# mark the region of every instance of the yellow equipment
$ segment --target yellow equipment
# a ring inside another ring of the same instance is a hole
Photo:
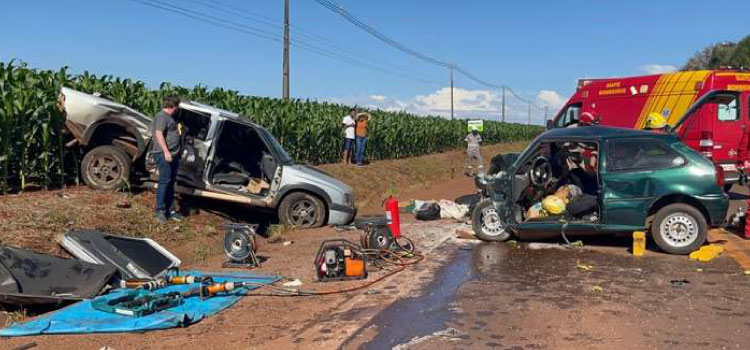
[[[667,123],[665,118],[660,114],[656,112],[652,112],[648,114],[646,122],[644,129],[660,129],[666,127]]]
[[[543,199],[542,204],[542,208],[548,213],[552,215],[557,215],[562,214],[565,210],[566,205],[564,201],[560,197],[553,195],[549,195]]]

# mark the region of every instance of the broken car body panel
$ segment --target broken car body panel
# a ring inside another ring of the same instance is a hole
[[[153,240],[145,238],[136,238],[112,235],[94,230],[70,231],[63,236],[59,244],[75,257],[87,263],[110,266],[118,270],[123,279],[138,278],[153,279],[165,276],[169,269],[178,267],[181,263],[179,259]]]
[[[41,254],[22,249],[4,246],[0,246],[0,303],[22,306],[60,304],[94,297],[100,293],[116,272],[115,267],[99,265],[73,259],[65,259],[45,254]]]

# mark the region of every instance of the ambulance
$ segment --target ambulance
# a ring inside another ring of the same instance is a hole
[[[548,128],[558,128],[576,126],[582,113],[589,112],[598,119],[601,125],[643,129],[648,115],[653,112],[659,113],[666,119],[670,129],[677,134],[684,143],[710,159],[724,170],[728,190],[734,182],[747,183],[747,175],[750,171],[750,155],[748,151],[750,139],[750,71],[729,69],[686,71],[653,75],[617,78],[579,80],[577,90],[552,120],[548,121]]]

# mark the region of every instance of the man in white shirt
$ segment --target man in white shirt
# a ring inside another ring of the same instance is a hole
[[[343,133],[344,133],[343,148],[343,159],[345,164],[351,164],[350,152],[353,146],[355,139],[355,128],[356,124],[355,117],[357,112],[355,108],[351,108],[348,115],[345,116],[342,121]]]

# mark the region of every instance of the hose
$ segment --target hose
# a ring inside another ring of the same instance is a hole
[[[404,248],[407,244],[402,245],[396,239],[397,250],[389,250],[363,249],[361,253],[371,256],[376,256],[380,259],[374,261],[381,261],[386,264],[382,266],[376,266],[382,269],[389,265],[396,267],[385,274],[358,286],[340,289],[326,291],[308,290],[280,287],[267,284],[248,282],[246,284],[257,288],[244,294],[248,296],[314,296],[338,294],[356,291],[369,287],[414,265],[425,259],[425,256],[416,252],[416,248],[412,240],[407,237],[402,236],[401,238],[407,241],[409,248]],[[267,289],[271,293],[258,293],[255,291],[262,291]]]

